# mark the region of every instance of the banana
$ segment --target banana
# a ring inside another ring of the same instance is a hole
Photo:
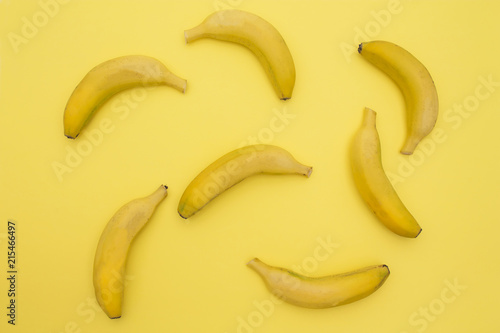
[[[382,286],[388,277],[390,273],[388,266],[384,265],[371,266],[345,273],[320,277],[308,277],[283,268],[270,266],[264,263],[257,258],[255,258],[246,264],[258,273],[264,281],[268,289],[277,297],[291,304],[307,308],[314,308],[316,309],[334,307],[354,302],[370,295]]]
[[[255,54],[265,69],[280,100],[286,100],[291,98],[293,89],[295,84],[295,67],[293,59],[289,50],[284,40],[279,32],[270,23],[258,16],[244,11],[236,10],[222,10],[209,15],[201,24],[184,32],[186,44],[201,38],[210,38],[237,43],[247,47]]]
[[[384,41],[373,41],[359,44],[358,52],[371,63],[390,76],[399,87],[403,94],[405,100],[407,112],[407,135],[401,153],[407,155],[412,154],[421,140],[431,132],[434,127],[437,120],[439,107],[437,91],[432,78],[428,71],[422,63],[406,50],[395,44]]]
[[[368,108],[365,108],[361,126],[355,135],[351,146],[350,155],[351,168],[356,186],[362,197],[373,211],[378,218],[384,225],[395,233],[401,236],[413,238],[417,237],[421,233],[421,228],[415,219],[410,213],[400,199],[386,175],[381,162],[381,153],[380,142],[376,126],[376,112]]]
[[[122,310],[123,294],[125,283],[125,269],[128,251],[131,243],[136,235],[144,226],[148,221],[154,212],[157,206],[167,195],[167,186],[162,185],[158,189],[148,196],[131,201],[120,208],[111,219],[106,226],[100,238],[95,255],[93,275],[93,282],[95,290],[96,299],[103,310],[111,319],[120,318]]]
[[[65,108],[63,120],[65,136],[71,139],[75,139],[80,133],[83,127],[87,124],[99,107],[114,95],[124,90],[136,87],[146,87],[162,85],[167,85],[184,93],[186,88],[186,81],[170,72],[159,60],[151,57],[139,55],[130,55],[112,59],[102,63],[92,69],[81,81],[77,86],[70,97]]]
[[[180,200],[178,207],[178,212],[180,216],[186,219],[193,215],[221,193],[250,176],[261,173],[270,174],[300,174],[309,177],[312,172],[312,167],[307,166],[300,163],[288,152],[280,147],[260,144],[248,146],[230,152],[220,158],[211,164],[192,180],[185,190]]]

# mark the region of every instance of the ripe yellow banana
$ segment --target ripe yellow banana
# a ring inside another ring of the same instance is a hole
[[[244,11],[236,10],[222,10],[209,15],[201,24],[191,29],[185,31],[185,35],[186,43],[202,38],[209,38],[238,43],[250,49],[257,57],[265,69],[280,99],[285,100],[291,98],[295,82],[295,66],[290,52],[284,40],[281,35],[273,25],[256,15]]]
[[[178,212],[180,216],[187,219],[196,213],[213,199],[226,190],[248,177],[253,175],[262,173],[269,174],[298,174],[310,177],[313,168],[300,163],[288,152],[280,147],[262,144],[258,145],[247,146],[228,153],[211,164],[198,175],[192,181],[185,190],[180,200],[178,207]]]
[[[289,303],[299,306],[309,308],[326,308],[338,306],[354,302],[368,296],[381,287],[388,277],[390,273],[388,266],[384,265],[370,266],[353,271],[340,274],[321,277],[308,277],[283,268],[270,266],[264,263],[257,258],[255,258],[246,264],[261,276],[269,290],[277,297]]]
[[[186,86],[186,81],[170,72],[159,60],[151,57],[139,55],[133,55],[115,58],[102,63],[91,70],[82,80],[77,86],[68,100],[64,114],[64,133],[66,137],[74,139],[79,135],[82,129],[92,117],[99,107],[114,95],[124,90],[136,87],[145,87],[162,85],[166,85],[174,88],[184,93]]]
[[[358,50],[361,55],[370,62],[391,77],[401,90],[405,100],[407,112],[407,137],[400,153],[408,155],[412,154],[421,140],[431,132],[434,127],[437,120],[439,107],[437,91],[432,78],[428,71],[422,63],[406,50],[395,44],[384,41],[373,41],[360,44]]]
[[[125,269],[127,256],[131,242],[148,221],[154,212],[157,206],[167,195],[167,186],[162,185],[154,192],[148,196],[131,201],[120,208],[111,219],[106,226],[100,238],[96,252],[94,262],[93,281],[97,300],[99,304],[104,311],[111,319],[120,318],[122,309],[123,293],[125,282]]]
[[[401,236],[413,238],[417,237],[421,233],[421,228],[415,219],[410,213],[400,199],[386,175],[381,162],[381,153],[380,142],[376,126],[376,113],[369,108],[365,108],[363,118],[362,125],[356,133],[353,140],[350,153],[351,166],[356,186],[362,197],[384,225],[395,233]]]

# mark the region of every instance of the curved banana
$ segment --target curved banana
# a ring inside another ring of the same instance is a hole
[[[303,307],[316,309],[334,307],[354,302],[370,295],[382,286],[388,277],[390,273],[388,266],[384,265],[370,266],[346,273],[321,277],[308,277],[283,268],[270,266],[264,263],[257,258],[255,258],[246,264],[258,273],[264,281],[268,289],[277,297],[291,304]]]
[[[369,108],[365,108],[362,124],[360,128],[355,135],[352,144],[350,154],[350,161],[355,183],[358,190],[364,200],[374,212],[377,217],[384,225],[395,233],[401,236],[413,238],[417,237],[421,231],[420,226],[401,201],[385,173],[381,161],[381,155],[380,142],[376,126],[376,113]]]
[[[124,90],[136,87],[145,87],[162,85],[166,85],[174,88],[184,93],[186,86],[186,81],[170,72],[159,60],[151,57],[139,55],[131,55],[116,58],[106,61],[95,67],[87,74],[77,86],[68,100],[64,113],[64,132],[65,136],[71,139],[75,139],[80,133],[82,129],[92,117],[99,107],[114,95]]]
[[[406,50],[395,44],[384,41],[371,41],[373,42],[361,43],[357,51],[367,60],[391,77],[401,90],[405,100],[407,112],[407,136],[404,144],[400,153],[408,155],[412,154],[421,140],[431,132],[434,127],[437,120],[439,107],[437,91],[431,76],[423,64]]]
[[[211,164],[198,175],[192,181],[185,190],[180,200],[178,207],[178,212],[180,216],[186,219],[193,215],[221,193],[250,176],[261,173],[270,174],[300,174],[309,177],[313,168],[299,163],[289,152],[273,145],[257,145],[247,146],[233,151],[223,156]]]
[[[295,66],[290,52],[284,40],[276,28],[259,16],[244,11],[236,10],[222,10],[209,15],[201,24],[184,32],[186,43],[202,38],[209,38],[238,43],[247,47],[255,54],[265,69],[280,99],[285,100],[291,98],[295,82]]]
[[[125,269],[127,256],[131,242],[148,221],[154,212],[157,206],[167,195],[167,186],[162,185],[154,192],[149,196],[131,201],[120,208],[111,219],[106,226],[100,238],[96,252],[94,261],[93,282],[97,301],[106,314],[112,319],[121,317],[123,294],[125,283]]]

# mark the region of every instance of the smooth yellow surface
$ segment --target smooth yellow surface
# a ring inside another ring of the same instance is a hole
[[[1,0],[0,5],[0,276],[7,276],[6,239],[7,219],[16,220],[18,236],[17,326],[7,325],[7,279],[0,279],[0,332],[260,332],[499,332],[497,314],[500,303],[499,231],[500,145],[500,43],[499,1],[317,1],[313,0],[101,1],[55,1]],[[175,74],[187,79],[186,95],[164,86],[118,94],[103,107],[76,141],[63,136],[62,116],[68,97],[84,75],[94,66],[106,60],[128,54],[143,54],[158,58]],[[96,245],[105,223],[124,202],[148,192],[158,184],[169,185],[169,196],[134,242],[129,261],[122,319],[110,320],[95,303],[92,282],[92,264]],[[260,176],[247,179],[186,222],[175,211],[185,186],[211,161],[238,146],[256,143],[276,144],[292,152],[297,159],[314,167],[312,178]],[[316,277],[374,264],[388,264],[392,276],[378,292],[353,304],[325,310],[303,309],[274,300],[258,276],[244,264],[254,257]],[[268,20],[281,32],[295,60],[297,79],[292,100],[279,101],[256,56],[241,46],[207,39],[186,46],[183,31],[196,25],[216,9],[227,7],[250,11]],[[418,239],[403,239],[382,226],[356,193],[348,162],[348,145],[359,124],[359,116],[365,105],[377,111],[384,166],[402,200],[424,229]],[[357,43],[369,39],[389,40],[407,49],[426,66],[436,83],[441,111],[433,132],[410,157],[398,153],[405,134],[404,99],[393,82],[356,53]],[[65,168],[56,173],[54,165]],[[27,27],[35,20],[35,29]]]

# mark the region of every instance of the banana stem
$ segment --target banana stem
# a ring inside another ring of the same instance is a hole
[[[418,144],[419,144],[420,140],[419,138],[415,138],[414,136],[409,136],[411,137],[408,137],[402,149],[401,150],[401,154],[408,155],[412,155]]]
[[[168,73],[166,78],[164,81],[167,85],[181,92],[181,93],[185,93],[187,85],[187,81],[184,79],[179,77],[172,73]]]
[[[376,127],[376,112],[373,110],[367,107],[365,107],[364,112],[362,125],[365,127]]]
[[[200,25],[199,25],[195,27],[184,31],[184,35],[186,43],[189,43],[198,39],[202,38],[207,37],[204,31],[205,29],[201,23]]]
[[[251,268],[256,271],[259,275],[264,276],[265,276],[265,272],[269,270],[269,266],[267,265],[257,258],[254,258],[247,263],[247,266]]]

